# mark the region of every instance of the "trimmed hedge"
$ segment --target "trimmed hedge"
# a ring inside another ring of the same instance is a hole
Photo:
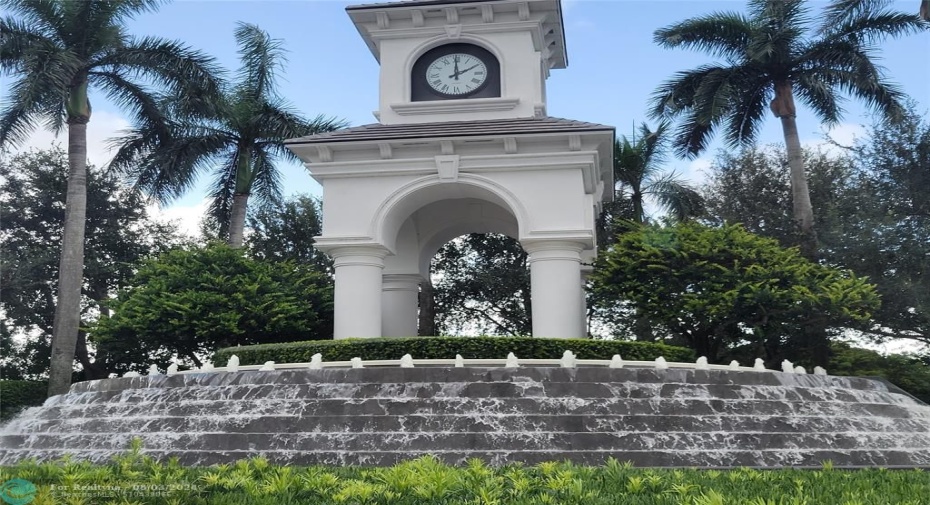
[[[571,350],[580,359],[609,359],[617,353],[627,360],[652,360],[661,356],[670,361],[690,362],[694,360],[694,354],[690,349],[647,342],[581,339],[561,339],[518,337],[413,337],[409,338],[384,338],[313,341],[233,347],[221,349],[214,355],[214,364],[222,367],[234,353],[243,365],[261,364],[267,361],[279,363],[309,362],[315,353],[322,353],[324,361],[343,361],[358,357],[367,360],[398,359],[409,353],[416,359],[451,359],[460,354],[467,359],[504,359],[511,351],[520,359],[553,359],[562,357],[565,350]]]
[[[45,401],[48,387],[47,382],[41,381],[5,380],[0,380],[0,420],[4,420],[12,417],[21,410],[27,407],[42,405]]]

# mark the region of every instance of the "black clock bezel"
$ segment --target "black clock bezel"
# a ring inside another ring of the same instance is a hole
[[[500,97],[500,64],[494,55],[482,47],[465,43],[453,43],[436,47],[421,55],[414,65],[411,71],[411,101],[450,100],[477,98]],[[483,84],[471,92],[451,95],[437,91],[430,86],[426,76],[428,67],[437,59],[455,53],[467,54],[478,58],[486,65],[488,76]]]

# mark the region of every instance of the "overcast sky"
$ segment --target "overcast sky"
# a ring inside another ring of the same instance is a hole
[[[280,92],[307,115],[325,114],[341,117],[356,125],[375,122],[371,112],[378,107],[378,65],[346,14],[345,6],[356,3],[342,0],[244,1],[184,0],[168,4],[155,13],[144,14],[129,24],[130,31],[139,36],[154,35],[183,41],[214,56],[231,72],[238,66],[233,30],[239,20],[256,24],[276,38],[282,39],[290,58],[280,80]],[[719,11],[739,11],[745,7],[745,1],[581,0],[562,0],[570,67],[553,71],[548,82],[548,111],[549,115],[617,126],[618,135],[631,134],[634,125],[645,120],[648,100],[655,87],[676,72],[714,61],[704,53],[661,49],[651,42],[654,30],[687,18]],[[930,104],[930,32],[882,44],[881,61],[889,76],[926,110]],[[94,113],[89,128],[90,158],[98,166],[108,161],[103,141],[128,124],[122,112],[97,93],[92,95]],[[865,109],[857,102],[848,102],[844,122],[833,131],[837,140],[847,144],[868,120]],[[304,193],[319,194],[319,188],[300,165],[283,166],[285,194]],[[168,215],[189,217],[198,215],[205,190],[201,187],[173,203]],[[702,158],[693,161],[675,160],[670,166],[693,180],[701,180],[701,170],[721,145],[716,142]],[[823,135],[819,122],[802,107],[798,120],[802,140],[815,144]],[[770,116],[760,138],[763,143],[781,142],[780,124]],[[39,131],[28,144],[45,147],[53,140],[50,134]],[[898,9],[917,12],[919,0],[897,1]],[[825,2],[809,2],[815,13]]]

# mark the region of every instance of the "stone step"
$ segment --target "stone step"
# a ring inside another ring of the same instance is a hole
[[[284,413],[300,416],[329,415],[361,416],[372,415],[455,414],[491,415],[502,414],[541,414],[552,415],[575,414],[600,415],[659,415],[673,413],[685,413],[696,416],[723,415],[851,417],[880,416],[890,418],[907,418],[919,416],[930,421],[930,409],[915,410],[905,405],[885,403],[856,403],[768,400],[595,398],[591,399],[565,397],[561,398],[455,398],[343,399],[291,399],[223,400],[206,401],[70,404],[45,407],[35,414],[37,418],[46,419],[77,417],[174,416],[178,417],[248,415],[278,415]]]
[[[930,435],[924,434],[861,432],[856,434],[786,433],[654,432],[581,433],[547,432],[435,432],[413,433],[380,432],[374,433],[201,433],[148,432],[141,436],[145,448],[155,450],[227,451],[231,450],[356,452],[376,449],[380,451],[426,451],[442,448],[446,450],[490,451],[507,447],[528,451],[652,450],[663,451],[677,449],[716,451],[750,447],[771,450],[789,450],[801,448],[808,450],[849,450],[865,447],[876,450],[904,450],[911,447],[925,447],[930,445]],[[34,449],[65,447],[77,450],[82,449],[125,450],[135,434],[121,433],[92,433],[9,435],[0,436],[1,446]]]
[[[206,466],[261,456],[276,464],[309,466],[314,465],[344,466],[349,465],[374,466],[386,466],[423,456],[431,455],[448,464],[463,465],[470,459],[477,458],[495,466],[518,462],[529,466],[548,461],[571,461],[577,464],[602,465],[610,458],[623,462],[630,462],[637,467],[698,467],[710,468],[765,467],[819,468],[826,462],[837,463],[836,468],[856,468],[867,467],[906,468],[930,466],[930,453],[925,451],[856,449],[846,450],[751,450],[739,449],[715,451],[680,449],[672,451],[646,450],[567,451],[559,450],[528,451],[524,450],[466,451],[455,450],[403,451],[317,452],[244,450],[238,451],[197,451],[180,449],[168,451],[145,450],[146,454],[161,460],[176,457],[183,466]],[[28,457],[44,460],[56,459],[67,455],[75,459],[103,463],[124,451],[59,449],[23,451],[15,450],[0,452],[0,465],[7,465]]]
[[[417,382],[409,383],[271,384],[173,387],[162,390],[150,388],[79,393],[70,396],[70,404],[111,403],[137,403],[153,401],[168,403],[203,400],[303,399],[414,398],[517,398],[521,397],[578,398],[618,398],[743,399],[791,401],[820,401],[913,404],[913,400],[906,396],[877,391],[862,391],[838,388],[803,388],[780,386],[748,386],[729,384],[645,383],[541,382],[479,382],[475,383],[453,382]]]
[[[299,417],[294,415],[250,415],[224,417],[159,417],[153,416],[94,418],[68,418],[18,421],[12,428],[16,434],[75,432],[141,433],[146,432],[208,432],[220,430],[231,433],[354,432],[430,432],[443,431],[466,432],[518,432],[547,431],[580,432],[668,431],[707,432],[798,432],[821,433],[872,431],[930,433],[930,422],[924,419],[860,417],[726,416],[660,415],[525,415],[521,414],[499,415],[448,415],[444,414],[392,416],[382,415],[356,416],[328,415]]]
[[[87,381],[72,385],[71,393],[153,388],[162,389],[190,386],[213,386],[267,384],[312,384],[316,383],[339,384],[374,383],[441,383],[450,382],[469,383],[492,382],[554,382],[629,383],[642,384],[660,383],[758,385],[810,388],[836,388],[866,391],[888,391],[887,386],[881,382],[864,378],[789,374],[771,371],[767,372],[715,370],[635,368],[622,368],[616,369],[597,367],[570,368],[548,367],[527,367],[514,369],[496,368],[471,368],[425,367],[409,368],[386,367],[382,368],[301,370],[231,373],[200,373]]]

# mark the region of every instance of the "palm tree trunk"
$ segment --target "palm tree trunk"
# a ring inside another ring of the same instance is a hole
[[[244,228],[249,194],[234,194],[229,226],[229,235],[228,246],[235,248],[242,248],[243,242]]]
[[[87,117],[69,119],[69,174],[67,182],[67,194],[59,273],[58,294],[54,320],[48,391],[49,396],[67,393],[71,383],[80,319],[80,305],[83,280],[85,220],[86,214],[86,190],[87,186],[86,165],[87,140],[86,135]]]
[[[802,152],[796,122],[796,111],[790,82],[784,81],[775,84],[776,95],[771,105],[774,114],[781,120],[786,147],[789,167],[792,195],[793,216],[799,228],[801,235],[801,252],[807,258],[812,259],[816,256],[817,244],[812,206],[804,166]]]

